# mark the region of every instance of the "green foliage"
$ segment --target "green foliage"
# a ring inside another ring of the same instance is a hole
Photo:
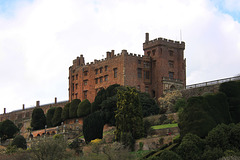
[[[83,100],[81,103],[79,103],[77,111],[77,116],[79,117],[83,117],[89,115],[91,112],[91,104],[88,99]]]
[[[209,148],[207,147],[204,152],[202,156],[203,159],[210,160],[216,160],[224,156],[223,150],[220,148],[214,147],[216,148]]]
[[[132,133],[128,132],[121,132],[120,138],[119,141],[120,142],[125,146],[125,148],[129,149],[133,151],[134,150],[135,140],[133,136],[132,137]]]
[[[64,122],[66,119],[69,119],[69,113],[70,103],[67,103],[64,107],[62,111],[62,114],[61,117]]]
[[[149,94],[145,93],[139,93],[139,97],[140,103],[142,107],[143,117],[147,117],[147,116],[159,114],[159,107],[155,101],[155,100],[152,99]]]
[[[187,105],[187,101],[183,98],[181,98],[177,100],[173,107],[175,111],[181,112]]]
[[[231,128],[229,135],[230,136],[229,139],[231,145],[239,150],[240,150],[240,123],[236,124],[238,125],[230,126]]]
[[[62,108],[61,107],[57,107],[55,110],[52,120],[52,124],[53,126],[57,126],[61,125],[62,119],[61,120]]]
[[[240,97],[240,83],[235,81],[229,81],[231,82],[222,83],[219,88],[219,91],[224,93],[228,96],[226,97]]]
[[[31,151],[32,149],[32,159],[37,160],[60,160],[65,159],[71,155],[68,155],[66,151],[67,146],[66,142],[62,139],[54,139],[50,138],[52,139],[45,139],[41,141],[38,143],[33,143],[32,146]]]
[[[110,85],[106,90],[105,95],[106,93],[106,98],[109,97],[111,97],[117,94],[117,88],[121,86],[118,84],[112,84],[114,85]]]
[[[91,113],[95,112],[96,111],[101,109],[100,103],[101,104],[105,99],[106,101],[106,92],[104,88],[102,88],[97,94],[94,101],[91,106]]]
[[[55,126],[52,124],[52,118],[53,118],[56,107],[52,107],[47,111],[46,118],[46,123],[48,128]]]
[[[17,135],[13,140],[11,144],[11,146],[16,146],[18,148],[27,149],[26,139],[21,135]]]
[[[144,121],[143,119],[144,132],[145,136],[144,134],[145,138],[149,133],[151,129],[151,125],[152,126],[150,122],[146,119]]]
[[[95,112],[91,114],[84,118],[83,123],[83,132],[86,143],[88,143],[92,140],[97,139],[97,138],[102,139],[103,135],[103,131],[104,123],[102,116],[102,113],[100,111],[96,111],[98,112]]]
[[[182,160],[182,159],[179,155],[172,151],[166,150],[164,150],[161,154],[159,158],[161,160]]]
[[[128,133],[132,134],[133,139],[137,139],[143,137],[144,129],[143,124],[143,120],[142,109],[140,105],[138,94],[136,91],[136,89],[127,87],[126,90],[120,91],[122,90],[118,90],[117,97],[118,95],[117,102],[117,109],[115,117],[116,119],[116,140],[119,141],[121,140],[121,135]]]
[[[13,137],[19,130],[15,124],[10,120],[7,119],[0,123],[0,131],[1,141],[3,141],[10,138],[14,138]]]
[[[81,101],[80,99],[75,99],[71,101],[69,109],[69,118],[77,118],[77,112],[78,106]]]
[[[42,109],[38,107],[36,107],[33,111],[32,113],[31,126],[33,129],[34,130],[44,129],[46,124],[46,118]]]

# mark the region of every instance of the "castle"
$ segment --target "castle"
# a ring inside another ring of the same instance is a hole
[[[91,102],[93,102],[97,92],[103,88],[107,88],[109,85],[116,84],[135,87],[140,91],[149,93],[153,97],[157,98],[163,95],[164,92],[175,89],[184,89],[186,85],[186,60],[184,57],[185,42],[174,41],[161,38],[149,40],[149,33],[146,33],[145,41],[143,44],[144,56],[129,53],[125,49],[119,54],[115,55],[114,50],[106,53],[106,58],[101,60],[94,60],[94,62],[89,63],[85,63],[83,55],[73,60],[73,65],[69,67],[69,101],[76,99],[87,99]]]

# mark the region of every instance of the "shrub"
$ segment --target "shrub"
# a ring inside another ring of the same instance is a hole
[[[97,138],[102,139],[103,135],[103,131],[104,123],[102,117],[102,113],[100,111],[96,111],[98,112],[95,112],[91,114],[84,118],[83,123],[83,132],[86,143],[88,143],[92,140],[96,139]]]
[[[69,118],[77,118],[77,112],[78,106],[81,101],[80,99],[75,99],[71,101],[69,109]]]
[[[77,111],[77,116],[79,117],[83,117],[89,115],[91,112],[91,102],[90,104],[89,100],[86,99],[84,100],[80,103],[79,103]]]
[[[8,120],[4,120],[3,122],[0,122],[0,131],[1,141],[3,141],[10,138],[14,138],[13,137],[19,130],[15,124],[10,120],[6,119]]]
[[[54,113],[52,120],[52,124],[53,126],[57,126],[61,125],[62,119],[61,120],[62,108],[61,107],[57,107]]]
[[[159,158],[161,160],[182,160],[182,159],[179,155],[172,151],[166,150],[164,150],[161,154]]]
[[[69,119],[69,113],[70,103],[67,103],[64,107],[62,111],[62,114],[61,117],[64,122],[66,119]]]
[[[53,118],[56,107],[51,107],[47,112],[46,117],[46,121],[47,127],[53,127],[54,125],[52,123],[52,118]]]
[[[220,148],[206,148],[202,156],[203,159],[210,160],[216,160],[224,156],[224,153],[222,149]]]
[[[38,107],[37,107],[33,110],[32,115],[31,126],[33,129],[34,130],[44,129],[46,124],[46,118],[42,109]]]
[[[16,146],[18,148],[26,149],[27,148],[26,139],[21,135],[17,135],[13,140],[11,144],[11,146]]]

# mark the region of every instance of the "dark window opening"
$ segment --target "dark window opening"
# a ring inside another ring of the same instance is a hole
[[[142,69],[140,68],[137,69],[138,78],[142,78]]]
[[[104,77],[104,81],[108,81],[108,75],[105,75]]]
[[[98,84],[98,78],[95,79],[95,84]]]
[[[170,61],[172,60],[168,61],[168,63],[170,68],[174,68],[174,61]]]
[[[100,73],[102,73],[103,67],[102,67],[98,70],[100,70]]]
[[[109,70],[108,69],[108,66],[105,66],[105,71]]]
[[[115,68],[113,69],[114,73],[114,78],[117,78],[117,68]]]
[[[98,69],[95,69],[95,73],[97,76],[98,72]]]
[[[98,78],[100,79],[100,83],[104,82],[103,81],[103,77]]]
[[[85,99],[87,99],[87,91],[83,91],[84,100]]]
[[[174,72],[169,72],[169,79],[174,79]]]

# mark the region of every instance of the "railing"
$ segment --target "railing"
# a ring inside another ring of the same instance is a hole
[[[183,83],[183,81],[178,79],[175,79],[167,77],[163,77],[162,79],[168,81],[172,81],[180,83]]]
[[[196,84],[188,85],[187,84],[186,89],[196,88],[210,86],[223,83],[225,82],[234,81],[240,80],[240,76],[235,76],[237,77],[233,77],[222,79],[217,80],[213,81],[210,81]]]

